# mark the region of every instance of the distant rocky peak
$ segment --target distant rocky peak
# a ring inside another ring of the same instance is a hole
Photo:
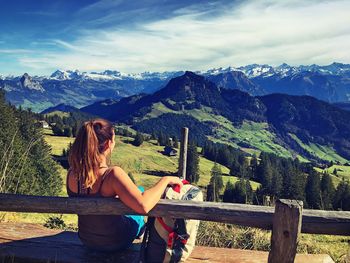
[[[33,81],[32,77],[27,73],[24,73],[20,79],[20,83],[21,81],[22,85],[27,84],[32,81]]]
[[[29,74],[25,73],[24,73],[22,77],[20,79],[20,85],[24,88],[31,89],[29,90],[34,90],[42,92],[46,91],[45,90],[38,81],[32,79],[32,78]]]
[[[185,73],[186,74],[182,75],[190,78],[196,78],[200,77],[204,78],[202,76],[198,75],[191,71],[185,71]]]
[[[114,76],[120,76],[121,74],[121,72],[114,70],[106,70],[100,74],[103,74],[101,75]],[[96,74],[98,74],[97,72]]]
[[[61,70],[57,70],[51,74],[50,78],[60,80],[65,80],[70,79],[69,73],[67,71]]]
[[[277,72],[278,71],[281,71],[290,70],[292,67],[286,63],[284,63],[276,67]]]
[[[248,78],[263,77],[268,77],[273,75],[277,73],[276,72],[272,66],[265,64],[262,65],[258,64],[253,64],[237,68],[242,71]]]
[[[177,101],[180,97],[180,99],[193,100],[200,103],[207,105],[209,103],[203,102],[208,100],[213,101],[219,96],[220,90],[214,83],[207,78],[201,75],[199,75],[191,71],[186,71],[183,75],[172,79],[164,89],[159,91],[164,94],[163,95],[172,97],[171,96],[175,95]]]

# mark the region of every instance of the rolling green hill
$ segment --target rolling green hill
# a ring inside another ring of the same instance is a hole
[[[123,168],[127,172],[132,172],[137,184],[145,186],[147,188],[153,185],[159,179],[159,175],[164,175],[177,172],[178,162],[178,156],[174,157],[169,157],[162,154],[163,146],[158,146],[155,141],[144,142],[141,146],[137,147],[129,143],[133,140],[132,138],[117,136],[115,149],[112,155],[112,164],[115,164]],[[210,171],[214,164],[213,162],[202,157],[200,157],[199,169],[200,167],[200,179],[198,185],[203,188],[208,185],[210,178]],[[237,177],[229,176],[229,168],[220,165],[224,176],[223,175],[224,184],[228,181],[234,182],[238,181]],[[251,184],[254,190],[258,187],[259,183],[253,182],[252,180]]]
[[[138,185],[141,185],[147,188],[151,187],[162,175],[168,175],[177,172],[178,162],[178,156],[172,157],[165,156],[161,152],[164,147],[157,145],[156,141],[152,141],[144,142],[141,146],[137,147],[131,144],[133,138],[120,136],[116,136],[116,145],[112,155],[111,161],[113,165],[117,165],[123,168],[128,173],[132,173]],[[58,155],[62,153],[63,148],[68,147],[69,143],[73,142],[74,138],[59,136],[55,136],[47,134],[45,138],[49,145],[51,145],[53,154]],[[214,164],[214,162],[200,156],[199,170],[200,168],[200,179],[197,186],[204,188],[208,185],[210,178],[210,171]],[[233,176],[229,176],[229,170],[226,166],[218,165],[222,168],[224,184],[228,181],[235,182],[239,179]],[[258,187],[259,183],[251,181],[251,184],[254,190]],[[62,175],[65,179],[64,171]]]
[[[169,136],[180,137],[179,127],[187,126],[198,143],[203,144],[207,139],[217,142],[226,143],[249,153],[258,153],[262,151],[276,154],[282,157],[298,157],[301,162],[312,161],[326,163],[333,160],[344,164],[350,157],[350,113],[327,103],[308,96],[293,96],[281,94],[275,94],[258,97],[254,97],[242,91],[219,88],[207,79],[191,72],[187,72],[182,76],[172,79],[164,88],[150,95],[141,94],[122,99],[118,101],[104,101],[95,103],[80,110],[97,115],[115,122],[127,124],[137,130],[150,134],[163,132]]]

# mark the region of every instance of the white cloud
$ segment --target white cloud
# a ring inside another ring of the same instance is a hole
[[[32,53],[33,51],[25,49],[0,49],[0,54],[15,54],[13,55],[19,54]]]
[[[181,9],[175,17],[146,24],[130,31],[118,29],[98,30],[85,31],[82,36],[73,42],[53,40],[65,50],[58,52],[43,51],[36,57],[27,56],[19,58],[22,65],[38,69],[70,68],[88,71],[109,69],[116,69],[128,72],[175,70],[193,70],[232,65],[236,66],[254,63],[263,63],[276,65],[284,62],[294,65],[315,63],[320,64],[326,64],[336,61],[350,63],[350,55],[348,51],[350,45],[350,18],[348,10],[350,10],[350,1],[267,1],[254,0],[245,2],[239,6],[229,5],[220,15],[214,16],[201,12],[195,12],[193,5],[187,10]],[[104,2],[107,6],[111,2]]]

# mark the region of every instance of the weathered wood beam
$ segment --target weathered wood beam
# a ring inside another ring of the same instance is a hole
[[[188,138],[189,129],[187,127],[183,127],[181,133],[180,153],[179,158],[179,163],[178,176],[181,178],[186,180],[186,176],[187,158]]]
[[[302,218],[302,211],[303,203],[302,201],[281,199],[276,201],[275,207],[275,211],[273,219],[273,226],[271,238],[271,249],[268,258],[268,263],[293,263],[296,255],[298,242],[298,238],[301,230]]]
[[[255,227],[263,229],[272,229],[274,208],[270,207],[250,205],[207,202],[198,202],[171,200],[161,200],[147,215],[154,216],[163,216],[178,217],[228,223],[244,226]],[[114,198],[78,198],[56,197],[33,196],[6,194],[0,194],[0,211],[28,212],[47,213],[80,214],[92,214],[97,215],[116,214],[137,214],[120,201]],[[350,212],[340,211],[330,211],[308,210],[303,210],[303,222],[301,232],[308,233],[338,235],[350,235]]]

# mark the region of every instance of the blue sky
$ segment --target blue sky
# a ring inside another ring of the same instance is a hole
[[[350,63],[350,1],[338,0],[329,1],[317,0],[247,0],[243,1],[159,0],[128,1],[118,0],[83,0],[79,1],[67,0],[0,0],[0,75],[12,74],[17,75],[27,72],[33,75],[49,74],[56,69],[78,69],[82,71],[102,71],[106,69],[120,70],[127,73],[149,71],[192,70],[201,70],[217,67],[237,66],[255,63],[278,65],[284,62],[292,65],[309,64],[329,64],[334,61],[346,63]]]

